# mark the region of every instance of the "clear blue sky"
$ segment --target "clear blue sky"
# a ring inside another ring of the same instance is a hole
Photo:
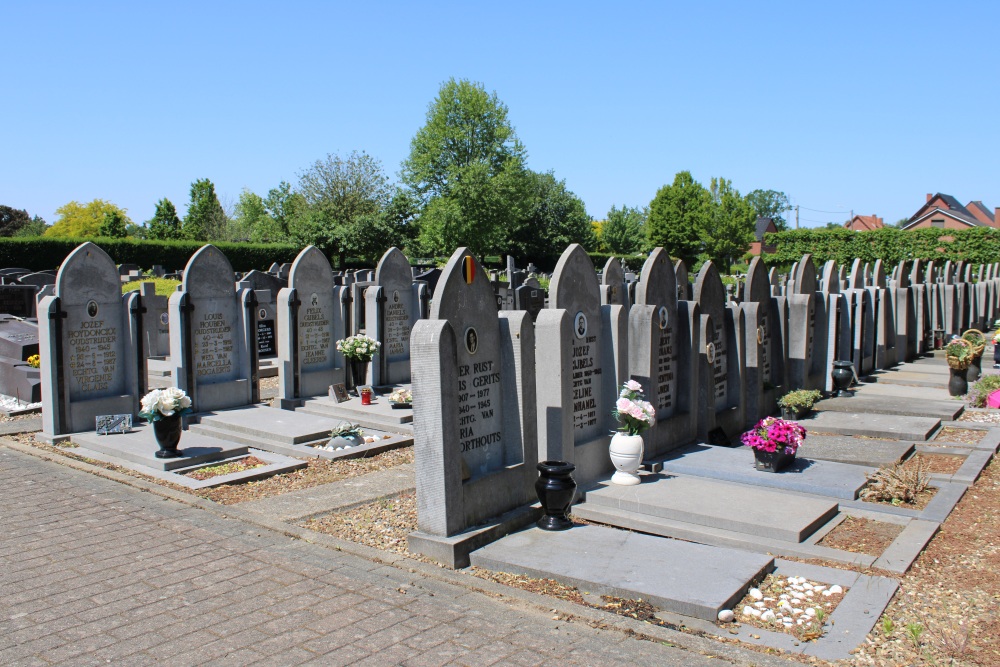
[[[706,186],[711,176],[725,176],[744,194],[756,188],[783,190],[800,209],[803,227],[847,219],[847,212],[882,215],[888,223],[911,215],[933,191],[1000,207],[1000,52],[993,34],[1000,23],[1000,3],[852,2],[812,3],[373,2],[6,2],[0,6],[4,37],[0,71],[6,99],[0,114],[0,202],[54,221],[57,206],[100,198],[122,205],[137,223],[151,218],[156,200],[171,198],[183,216],[194,179],[211,178],[223,202],[235,203],[243,187],[263,194],[283,180],[296,184],[298,174],[327,154],[362,150],[379,159],[393,180],[440,84],[451,76],[479,81],[506,103],[533,170],[551,171],[584,201],[591,216],[603,218],[611,205],[645,205],[677,171],[687,169]]]

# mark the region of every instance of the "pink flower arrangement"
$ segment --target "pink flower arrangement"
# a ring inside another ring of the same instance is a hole
[[[796,422],[788,421],[774,417],[767,417],[757,423],[753,429],[744,433],[741,437],[742,443],[748,447],[770,453],[778,451],[793,456],[806,436],[806,430]]]
[[[655,422],[655,411],[652,405],[643,399],[642,388],[638,382],[630,379],[623,386],[616,403],[615,409],[612,413],[622,426],[619,430],[625,431],[630,435],[638,435]]]

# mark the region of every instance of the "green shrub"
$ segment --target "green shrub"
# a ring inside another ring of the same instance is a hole
[[[778,405],[783,408],[795,410],[806,410],[811,409],[816,401],[820,400],[822,393],[817,390],[798,389],[787,393],[778,400]]]
[[[980,408],[986,407],[986,402],[989,394],[1000,389],[1000,374],[994,374],[990,375],[985,375],[971,385],[966,396],[966,400],[969,406]]]

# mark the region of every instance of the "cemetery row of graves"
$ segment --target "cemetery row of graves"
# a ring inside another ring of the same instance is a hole
[[[598,268],[578,244],[565,249],[544,290],[535,273],[518,269],[510,258],[504,275],[488,272],[466,248],[457,249],[444,268],[420,272],[395,248],[388,250],[373,271],[336,272],[318,249],[309,246],[290,264],[240,275],[215,246],[203,246],[177,275],[182,283],[170,297],[157,296],[149,286],[122,294],[122,283],[138,276],[138,267],[120,267],[96,244],[84,243],[32,297],[38,337],[31,341],[32,318],[11,317],[1,338],[0,393],[37,397],[42,404],[42,441],[65,442],[170,479],[205,465],[258,455],[265,467],[203,484],[241,481],[302,467],[302,458],[356,456],[414,444],[417,525],[409,537],[409,550],[458,568],[475,561],[474,551],[537,520],[536,489],[539,462],[568,462],[581,490],[598,488],[614,469],[607,451],[617,423],[612,413],[623,382],[635,380],[655,410],[655,423],[643,433],[645,459],[654,462],[696,442],[728,446],[763,417],[776,413],[779,398],[793,389],[831,390],[833,362],[848,362],[859,379],[914,359],[970,328],[986,329],[1000,311],[1000,266],[916,261],[816,265],[806,254],[783,276],[754,259],[745,278],[728,287],[710,261],[693,277],[661,248],[650,253],[638,275],[627,272],[615,258]],[[157,458],[153,430],[142,424],[109,436],[94,433],[99,420],[113,415],[137,417],[142,397],[159,385],[184,390],[193,404],[177,458]],[[376,340],[378,352],[360,375],[336,343],[359,333]],[[346,421],[363,425],[377,439],[357,447],[330,449],[330,434]],[[367,387],[386,397],[394,390],[412,390],[412,404],[401,410],[345,393]],[[732,566],[741,590],[769,566],[758,559]],[[277,398],[270,408],[261,404],[260,379],[271,368],[278,376]],[[830,518],[837,505],[803,503],[812,530]],[[865,475],[851,471],[859,480],[842,499],[854,502]],[[26,363],[31,352],[40,356],[38,369]],[[568,530],[566,546],[582,535]]]

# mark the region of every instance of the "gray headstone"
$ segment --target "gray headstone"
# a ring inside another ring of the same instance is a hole
[[[677,288],[677,300],[692,300],[693,296],[689,280],[689,276],[687,267],[683,260],[677,259],[674,264],[675,276],[675,280]]]
[[[735,435],[743,428],[743,379],[740,367],[739,348],[735,318],[740,316],[737,309],[726,305],[724,288],[719,273],[713,262],[709,261],[702,266],[695,284],[694,299],[698,304],[703,318],[709,316],[711,328],[702,327],[703,345],[707,375],[705,386],[701,387],[701,394],[704,398],[704,411],[699,417],[699,435],[705,435],[717,426],[723,428],[728,435]]]
[[[0,285],[0,313],[21,317],[34,317],[36,312],[36,295],[38,288],[32,286],[12,285]]]
[[[376,289],[368,289],[366,297],[366,324],[373,337],[381,343],[379,354],[372,365],[374,384],[385,385],[410,382],[410,336],[412,328],[420,315],[409,261],[398,248],[389,248],[379,261],[374,279]]]
[[[601,298],[602,304],[612,304],[628,306],[629,302],[626,284],[625,275],[620,262],[617,258],[612,257],[607,260],[602,273],[601,284],[602,291]]]

